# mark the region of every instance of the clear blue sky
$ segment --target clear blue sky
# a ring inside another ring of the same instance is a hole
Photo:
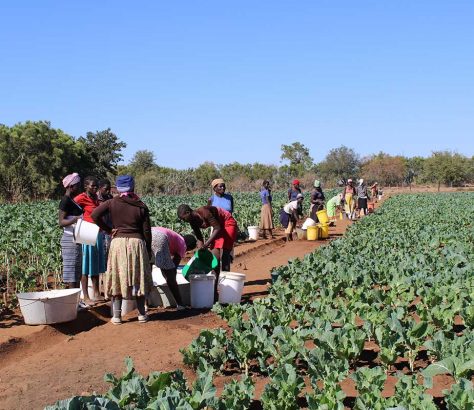
[[[50,120],[52,125],[74,136],[109,127],[128,145],[124,155],[127,162],[139,148],[153,150],[159,164],[181,168],[195,166],[206,160],[222,163],[233,161],[279,163],[281,144],[299,141],[308,146],[315,160],[322,160],[329,149],[345,144],[364,156],[381,150],[393,154],[429,156],[432,150],[448,149],[474,156],[474,0],[328,1],[237,0],[233,1],[75,1],[18,1],[0,2],[0,122],[8,125],[27,120]]]

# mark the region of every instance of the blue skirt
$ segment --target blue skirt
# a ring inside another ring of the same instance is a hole
[[[104,236],[104,232],[99,232],[97,239],[96,245],[82,245],[82,274],[86,276],[96,276],[106,271],[106,261],[105,257]]]

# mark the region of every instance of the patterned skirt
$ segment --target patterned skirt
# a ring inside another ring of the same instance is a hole
[[[270,204],[264,204],[261,209],[260,224],[260,229],[264,229],[266,230],[270,229],[274,229],[272,214],[272,209]]]
[[[60,243],[61,243],[61,254],[63,262],[63,283],[75,283],[80,281],[82,269],[82,245],[74,243],[73,235],[69,234],[63,233]]]
[[[147,251],[145,241],[137,238],[113,238],[110,245],[107,267],[104,282],[104,287],[108,296],[121,296],[129,299],[131,295],[136,296],[146,296],[149,292],[152,286],[151,268]]]

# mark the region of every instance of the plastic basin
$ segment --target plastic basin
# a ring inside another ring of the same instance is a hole
[[[21,312],[27,325],[36,325],[62,323],[71,321],[76,319],[80,293],[81,289],[77,288],[72,289],[63,289],[47,291],[22,293],[18,293],[17,296],[20,306]]]

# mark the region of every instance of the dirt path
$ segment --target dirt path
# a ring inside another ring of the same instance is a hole
[[[39,409],[58,400],[75,395],[102,391],[108,387],[102,378],[106,372],[122,372],[124,357],[131,356],[138,371],[146,375],[153,370],[170,370],[183,367],[179,349],[188,345],[199,333],[201,329],[223,326],[223,322],[212,313],[195,310],[177,312],[173,309],[151,309],[150,322],[140,325],[133,316],[121,326],[115,326],[109,323],[109,308],[104,304],[86,312],[80,312],[78,319],[70,324],[32,327],[23,325],[20,318],[14,316],[0,322],[0,409]],[[266,295],[272,268],[287,263],[290,259],[303,256],[326,242],[295,241],[285,244],[281,234],[276,240],[259,241],[237,247],[233,270],[247,275],[244,291],[244,299]],[[338,226],[330,230],[331,237],[336,237],[343,234],[349,222],[339,221]],[[187,375],[191,375],[189,369],[183,369]]]

